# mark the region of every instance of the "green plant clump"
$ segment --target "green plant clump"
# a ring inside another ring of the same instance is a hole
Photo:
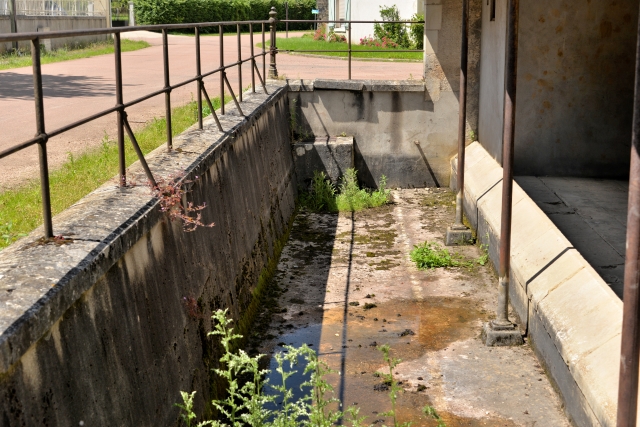
[[[411,45],[409,37],[404,23],[399,23],[387,22],[390,21],[399,21],[401,20],[397,6],[393,5],[394,6],[380,6],[380,12],[383,22],[382,24],[374,23],[374,37],[378,40],[388,39],[394,41],[400,48],[409,48]]]
[[[411,260],[415,263],[418,269],[423,270],[445,267],[457,267],[463,265],[463,263],[452,256],[447,249],[441,247],[436,243],[423,242],[425,243],[414,246],[414,248],[410,253]]]
[[[339,373],[330,369],[326,363],[318,359],[317,353],[306,345],[300,347],[284,346],[285,353],[276,353],[274,357],[277,363],[276,371],[281,375],[281,383],[274,385],[268,384],[267,376],[271,370],[260,369],[259,364],[262,354],[252,357],[243,350],[234,351],[234,342],[243,336],[233,333],[232,320],[227,318],[227,310],[217,310],[212,316],[215,322],[214,330],[207,335],[220,335],[224,353],[220,360],[222,367],[213,371],[228,384],[226,398],[212,401],[212,405],[219,411],[220,417],[216,420],[205,420],[198,423],[194,408],[194,393],[181,392],[183,402],[175,405],[181,409],[180,416],[185,426],[240,427],[250,426],[255,427],[328,427],[336,425],[349,425],[353,427],[365,427],[365,417],[359,417],[359,409],[354,405],[347,408],[345,412],[333,408],[341,406],[339,400],[334,397],[334,388],[325,378],[326,374]],[[390,349],[388,344],[380,347],[389,370],[388,374],[381,375],[390,387],[391,410],[380,415],[393,418],[393,427],[409,427],[410,423],[398,423],[396,415],[396,401],[402,389],[393,377],[393,371],[401,360],[390,356]],[[300,359],[305,361],[304,374],[310,378],[299,386],[304,394],[296,401],[291,386],[286,381],[298,371],[293,370]],[[429,416],[439,419],[432,407],[428,406],[422,409]],[[275,403],[279,401],[279,409],[275,411],[267,408]],[[276,394],[265,394],[265,386],[271,387]]]
[[[337,190],[323,172],[315,171],[310,191],[301,195],[301,204],[308,209],[314,212],[355,212],[369,208],[378,207],[388,203],[390,192],[386,187],[386,176],[382,176],[377,190],[372,191],[365,189],[359,187],[357,180],[357,171],[353,168],[349,168],[345,173],[341,180]]]

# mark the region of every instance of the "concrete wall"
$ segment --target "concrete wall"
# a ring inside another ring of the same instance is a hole
[[[304,142],[322,136],[337,136],[343,133],[354,137],[355,153],[355,166],[362,183],[370,187],[376,187],[382,174],[387,175],[389,187],[420,187],[449,184],[449,160],[457,151],[457,102],[454,95],[444,96],[436,103],[429,100],[423,84],[416,82],[387,82],[317,80],[313,82],[290,83],[289,99],[297,129],[296,137]]]
[[[615,2],[596,0],[581,2],[565,0],[543,0],[534,2],[521,2],[520,11],[515,166],[516,174],[527,175],[585,176],[622,178],[628,174],[638,14],[637,1],[626,0]],[[496,1],[496,21],[490,21],[489,6],[484,2],[482,14],[481,77],[479,139],[494,158],[501,161],[506,1]]]
[[[247,119],[234,115],[232,106],[221,120],[226,133],[219,133],[209,118],[204,132],[193,128],[174,140],[176,151],[168,155],[163,147],[148,157],[151,170],[158,176],[175,176],[183,170],[192,181],[187,199],[197,204],[207,202],[202,222],[215,221],[215,227],[184,233],[180,221],[170,222],[144,184],[119,190],[115,178],[54,219],[54,231],[70,239],[64,244],[34,244],[41,229],[0,253],[0,426],[35,425],[64,426],[91,425],[144,426],[176,425],[180,390],[197,390],[197,412],[202,414],[215,386],[211,369],[217,365],[219,346],[206,333],[212,329],[210,318],[213,309],[230,308],[230,315],[246,328],[257,305],[257,298],[286,236],[296,196],[287,119],[287,100],[282,86],[269,85],[270,96],[247,94],[243,107]],[[128,170],[130,179],[141,183],[146,181],[138,164]]]
[[[529,342],[544,365],[545,371],[562,397],[565,410],[577,427],[614,427],[616,419],[622,313],[622,303],[620,299],[516,182],[513,191],[513,220],[509,299],[522,331],[527,333]],[[497,267],[499,259],[502,183],[502,168],[478,142],[467,147],[465,171],[464,212],[482,244],[486,244],[492,264]],[[457,158],[452,160],[452,187],[456,189]]]
[[[107,18],[104,16],[95,16],[91,17],[83,16],[17,16],[17,28],[19,33],[43,31],[44,28],[48,28],[52,31],[57,31],[87,29],[107,28]],[[98,35],[94,36],[68,37],[43,40],[41,44],[46,45],[48,49],[57,49],[66,46],[83,45],[99,41],[103,41],[107,39],[107,35]],[[0,16],[0,33],[11,33],[11,22],[9,16]],[[11,43],[0,43],[0,53],[12,50]],[[30,50],[30,42],[19,42],[19,49]]]

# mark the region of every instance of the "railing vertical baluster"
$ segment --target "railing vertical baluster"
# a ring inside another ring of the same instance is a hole
[[[265,23],[262,23],[262,55],[263,71],[262,75],[265,81],[267,77],[266,72],[266,48],[265,27]]]
[[[242,72],[242,65],[241,42],[241,31],[240,24],[237,24],[237,37],[238,59],[238,63],[239,61],[238,67],[239,89],[239,101],[242,102],[243,100],[243,95]]]
[[[201,60],[200,37],[200,31],[199,27],[195,27],[195,35],[196,65],[196,73],[198,78],[197,85],[197,97],[198,123],[199,129],[203,129],[202,99],[202,86],[203,84],[201,74]]]
[[[221,24],[219,27],[219,41],[220,69],[221,67],[220,76],[220,90],[221,110],[221,114],[224,115],[225,113],[225,89],[224,76],[225,72],[224,68],[224,38],[223,40],[224,32],[223,27]]]
[[[351,29],[352,25],[350,22],[348,25],[348,79],[351,80],[352,76],[352,33]]]
[[[31,41],[31,48],[33,75],[34,93],[36,120],[36,136],[40,136],[41,140],[38,145],[40,172],[41,190],[44,230],[45,238],[49,238],[53,237],[52,217],[50,191],[47,152],[47,137],[45,131],[44,106],[43,100],[42,79],[40,57],[40,39],[36,38]]]
[[[126,186],[126,168],[124,142],[123,109],[122,76],[121,47],[120,32],[114,34],[114,46],[115,68],[116,98],[116,104],[119,108],[117,115],[117,136],[119,167],[119,184],[122,188]]]
[[[277,13],[275,7],[271,7],[271,9],[269,13],[270,17],[269,21],[270,25],[270,58],[269,79],[277,79],[278,75],[276,63],[276,56],[277,52],[276,39]]]
[[[171,151],[172,145],[171,100],[170,95],[171,91],[169,75],[169,61],[168,42],[167,29],[162,29],[163,47],[163,54],[164,76],[164,81],[166,117],[167,146],[168,151]]]
[[[250,43],[251,65],[251,79],[252,93],[256,93],[255,88],[255,70],[256,64],[254,50],[254,41],[253,24],[250,24],[249,29],[250,27]]]

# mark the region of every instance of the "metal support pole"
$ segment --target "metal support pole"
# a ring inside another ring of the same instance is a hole
[[[202,99],[202,92],[203,84],[201,74],[201,65],[200,32],[199,27],[195,27],[195,37],[196,45],[195,43],[196,53],[196,74],[198,78],[197,85],[197,97],[198,123],[199,129],[203,129]]]
[[[617,427],[635,427],[637,419],[638,383],[640,351],[640,278],[638,271],[640,263],[640,30],[639,28],[636,62],[635,97],[632,136],[631,159],[629,182],[629,190],[625,263],[623,299],[623,316],[619,381],[617,417]]]
[[[47,149],[46,145],[48,139],[45,130],[44,106],[43,99],[42,79],[40,57],[40,40],[37,38],[31,41],[31,48],[35,105],[36,123],[36,135],[41,137],[38,147],[40,171],[41,194],[42,200],[44,231],[44,238],[53,238],[53,234],[51,204],[48,166]]]
[[[276,38],[277,12],[275,8],[276,7],[272,7],[269,13],[270,17],[269,21],[270,27],[270,65],[268,77],[270,79],[277,79],[278,75],[276,64],[276,53],[277,55]]]
[[[11,33],[17,33],[17,17],[16,0],[12,0],[10,1],[11,7],[11,30],[10,28]],[[16,41],[12,43],[12,47],[14,51],[17,51],[19,46],[17,41]]]
[[[266,24],[262,23],[262,60],[263,70],[262,75],[265,80],[267,79],[266,68],[266,46],[265,29],[265,25]]]
[[[240,24],[237,24],[237,40],[238,62],[238,68],[239,90],[239,101],[242,102],[243,100],[243,93],[242,70],[242,65],[241,42],[241,31]]]
[[[117,136],[119,172],[119,183],[120,187],[126,187],[126,168],[124,142],[124,137],[123,116],[124,112],[123,108],[122,77],[121,52],[121,44],[120,33],[114,33],[114,46],[115,68],[116,98],[116,106],[119,108],[117,114]]]
[[[468,38],[468,26],[469,0],[463,0],[462,21],[461,54],[460,77],[459,116],[458,149],[457,180],[456,211],[455,223],[446,230],[445,245],[460,245],[472,243],[473,237],[470,229],[463,224],[464,178],[465,157],[466,141],[466,112],[467,90]]]
[[[255,71],[256,65],[254,49],[254,39],[253,24],[249,24],[250,32],[250,44],[251,66],[251,83],[252,93],[256,93],[255,88]]]
[[[523,343],[522,336],[513,323],[509,320],[508,315],[510,268],[510,256],[512,209],[513,172],[517,76],[518,30],[518,18],[519,0],[508,0],[505,75],[505,92],[502,167],[503,165],[502,198],[501,231],[500,238],[498,302],[496,312],[496,319],[491,321],[485,328],[484,333],[487,345],[517,345]]]
[[[221,115],[225,115],[225,93],[224,70],[224,37],[223,39],[224,33],[223,27],[221,24],[219,27],[219,55],[220,67],[222,70],[220,73],[220,87],[221,111]]]
[[[289,18],[289,9],[288,2],[285,2],[285,10],[286,28],[286,37],[288,40],[289,24],[288,20]]]
[[[172,146],[172,136],[171,103],[171,99],[170,95],[171,91],[169,75],[169,59],[168,44],[167,29],[162,29],[163,47],[163,53],[165,96],[166,121],[167,143],[167,150],[171,152]]]
[[[351,80],[352,78],[352,32],[351,30],[352,24],[348,24],[348,79]]]

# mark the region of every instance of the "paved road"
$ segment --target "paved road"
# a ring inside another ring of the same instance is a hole
[[[46,129],[51,130],[113,106],[115,102],[114,63],[113,54],[96,57],[43,65],[43,80]],[[35,118],[31,67],[0,71],[0,150],[31,138],[35,133]],[[124,102],[140,97],[163,87],[162,47],[160,34],[144,32],[127,33],[127,38],[146,39],[153,47],[123,54]],[[115,138],[115,115],[109,115],[54,138],[48,144],[50,164],[54,167],[64,161],[68,156],[99,145],[105,134],[111,138]],[[347,63],[343,60],[318,58],[280,54],[278,58],[278,72],[290,78],[347,78]],[[7,188],[38,176],[37,147],[32,147],[0,161],[0,188]],[[353,61],[352,78],[371,79],[404,79],[422,74],[422,63]],[[170,76],[173,83],[195,76],[195,57],[194,38],[187,36],[169,36]],[[157,96],[127,110],[132,127],[139,127],[154,117],[164,115],[164,96]],[[203,73],[219,66],[219,37],[202,37],[201,47]],[[186,103],[195,96],[195,83],[172,91],[173,106]],[[236,35],[224,36],[225,64],[237,61]],[[215,75],[204,80],[210,97],[219,95],[219,76]],[[242,35],[241,40],[243,55],[248,56],[250,48],[249,35]],[[238,68],[228,71],[230,81],[236,91],[238,87]],[[250,84],[250,68],[248,62],[243,68],[243,86]]]

